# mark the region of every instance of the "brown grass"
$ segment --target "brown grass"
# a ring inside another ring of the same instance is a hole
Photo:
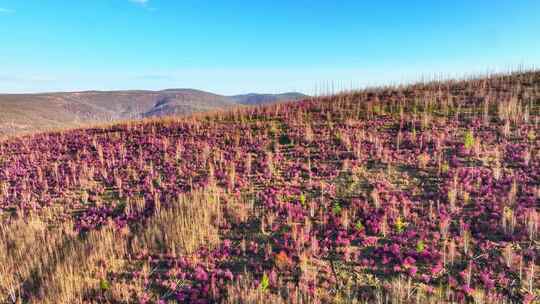
[[[141,249],[148,250],[152,252],[166,253],[175,255],[180,254],[190,254],[194,252],[203,245],[212,248],[219,243],[218,229],[216,225],[221,216],[219,197],[216,193],[209,191],[197,191],[190,194],[179,196],[177,204],[173,204],[171,208],[160,208],[156,215],[150,220],[147,227],[135,243],[137,243],[134,250]]]
[[[114,269],[120,267],[122,262],[119,258],[125,254],[125,241],[109,226],[97,231],[92,232],[83,238],[74,233],[70,223],[66,223],[59,227],[49,227],[41,220],[35,217],[23,220],[18,219],[0,229],[0,293],[7,296],[2,301],[8,303],[76,303],[81,302],[86,292],[99,285],[100,280],[104,278],[105,269]]]
[[[221,217],[218,191],[206,191],[202,190],[181,196],[167,208],[160,208],[152,218],[140,231],[134,232],[127,228],[116,230],[111,222],[99,230],[83,235],[74,232],[73,223],[67,222],[59,226],[49,226],[46,221],[35,216],[24,219],[14,219],[0,228],[0,303],[83,303],[87,295],[93,298],[104,296],[103,301],[108,302],[113,298],[119,301],[129,299],[131,293],[137,294],[137,284],[129,284],[130,289],[119,286],[110,286],[110,292],[104,293],[103,284],[108,284],[107,273],[120,271],[126,267],[130,256],[143,251],[156,253],[181,254],[190,254],[202,246],[213,248],[219,241],[217,223]]]

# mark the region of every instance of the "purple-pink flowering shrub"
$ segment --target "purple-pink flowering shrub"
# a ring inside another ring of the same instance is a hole
[[[99,231],[113,229],[123,254],[113,261],[104,256],[99,265],[81,274],[88,286],[71,291],[86,302],[207,303],[239,301],[317,303],[394,301],[431,303],[435,302],[534,303],[540,300],[540,230],[540,73],[523,73],[463,81],[450,81],[354,92],[308,99],[293,103],[241,109],[184,118],[124,123],[109,127],[76,130],[12,138],[0,142],[0,207],[3,224],[9,226],[15,219],[39,218],[52,226],[70,223],[72,238],[82,241]],[[36,286],[27,284],[29,277],[19,277],[20,284],[1,289],[8,297],[37,302]],[[185,201],[185,196],[203,192],[206,200]],[[0,264],[13,265],[13,255],[0,256]],[[23,245],[4,242],[6,250],[18,250]],[[43,260],[42,268],[51,272],[54,266]],[[181,204],[194,204],[179,210]]]

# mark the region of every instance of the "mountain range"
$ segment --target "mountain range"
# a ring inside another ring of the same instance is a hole
[[[0,135],[5,135],[86,125],[113,121],[175,115],[185,115],[198,112],[208,111],[248,105],[256,105],[301,99],[307,96],[300,93],[266,94],[251,93],[242,95],[226,96],[193,89],[169,89],[160,91],[133,90],[127,91],[94,91],[27,94],[0,94]]]

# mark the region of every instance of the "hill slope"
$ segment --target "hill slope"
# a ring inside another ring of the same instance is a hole
[[[221,113],[20,137],[0,142],[0,294],[6,302],[53,303],[95,302],[106,303],[208,303],[387,303],[536,303],[540,295],[540,73],[522,73],[475,80],[425,84],[397,88],[375,89],[293,103],[238,109]]]
[[[8,94],[0,95],[0,134],[9,134],[66,127],[81,126],[103,122],[174,115],[187,115],[198,112],[229,108],[250,102],[238,102],[245,100],[237,97],[229,97],[191,89],[170,89],[161,91],[95,91],[64,93],[32,94]],[[264,103],[296,99],[297,94],[263,94]],[[259,100],[258,94],[250,94],[251,99]]]

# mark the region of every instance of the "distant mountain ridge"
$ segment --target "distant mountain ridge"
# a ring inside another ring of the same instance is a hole
[[[294,92],[287,92],[289,93],[273,94],[265,94],[249,93],[249,94],[230,96],[238,103],[248,105],[256,105],[279,102],[286,100],[298,100],[308,97],[305,95],[300,93]]]
[[[175,115],[186,115],[198,112],[209,111],[247,105],[255,105],[301,99],[305,95],[298,93],[270,94],[251,94],[226,96],[194,89],[169,89],[160,91],[135,90],[117,91],[97,91],[63,92],[31,94],[0,94],[0,135],[12,134],[51,129],[122,120]]]

